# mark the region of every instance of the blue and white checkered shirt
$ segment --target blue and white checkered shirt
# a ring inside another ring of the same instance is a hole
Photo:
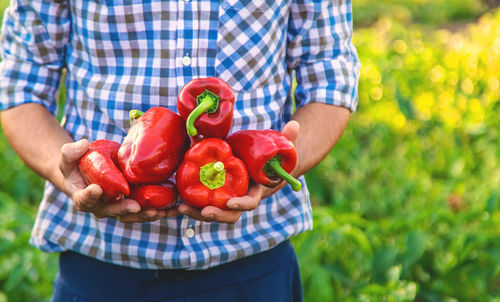
[[[0,110],[26,103],[39,103],[54,113],[57,107],[56,97],[63,68],[67,70],[65,79],[67,104],[65,108],[64,128],[77,140],[87,138],[91,141],[103,138],[121,142],[129,128],[128,112],[132,109],[146,110],[154,106],[165,106],[176,112],[176,98],[181,88],[193,78],[215,76],[222,78],[234,89],[236,97],[233,132],[242,129],[280,129],[291,117],[294,106],[291,93],[292,75],[296,74],[295,104],[300,107],[312,102],[320,102],[355,109],[359,61],[351,41],[352,29],[351,0],[57,0],[12,0],[11,6],[5,11],[1,43],[2,62],[0,69]],[[32,233],[31,243],[42,250],[51,252],[71,250],[115,264],[148,269],[174,268],[201,269],[217,265],[266,250],[292,236],[312,228],[311,209],[307,189],[294,193],[288,185],[270,198],[262,201],[257,209],[244,213],[235,225],[201,222],[182,216],[146,223],[124,224],[114,219],[98,219],[91,214],[77,211],[70,199],[48,182]]]

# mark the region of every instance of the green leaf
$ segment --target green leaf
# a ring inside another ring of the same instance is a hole
[[[320,267],[315,270],[315,274],[311,276],[309,282],[309,286],[308,290],[309,294],[305,301],[334,301],[334,294],[333,289],[330,282],[330,276],[327,270]]]
[[[403,96],[399,90],[400,89],[396,89],[396,98],[399,108],[406,118],[411,120],[415,118],[415,112],[413,108],[412,102],[413,101]]]
[[[495,191],[491,193],[487,200],[486,205],[486,210],[491,213],[497,209],[498,207],[498,200],[499,200],[497,191]]]
[[[372,272],[376,281],[379,282],[386,280],[386,274],[391,267],[395,264],[398,251],[394,247],[388,246],[376,251],[373,257],[372,268]]]
[[[405,271],[409,269],[412,266],[421,258],[425,251],[426,247],[427,238],[422,232],[418,231],[412,231],[408,234],[405,253],[403,255],[403,262]]]
[[[10,273],[7,279],[7,281],[5,285],[5,289],[8,291],[11,291],[16,288],[16,287],[20,282],[28,271],[29,270],[29,266],[24,262],[19,262],[14,267]]]

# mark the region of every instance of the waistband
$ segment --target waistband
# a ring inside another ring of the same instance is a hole
[[[69,289],[75,294],[86,299],[98,301],[139,301],[164,299],[182,295],[191,294],[234,284],[260,277],[284,265],[289,265],[296,260],[295,252],[290,242],[286,240],[272,249],[205,270],[189,270],[177,269],[155,270],[137,269],[104,262],[84,255],[69,251],[61,253],[59,261],[60,269],[56,280]]]

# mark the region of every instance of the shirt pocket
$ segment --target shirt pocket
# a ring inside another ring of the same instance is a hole
[[[264,86],[271,82],[278,83],[283,75],[280,71],[284,70],[284,63],[286,40],[286,27],[288,18],[289,4],[287,0],[273,0],[269,1],[257,0],[222,0],[219,9],[219,22],[217,40],[217,53],[215,63],[215,71],[217,76],[225,81],[237,92],[251,91],[259,87]]]

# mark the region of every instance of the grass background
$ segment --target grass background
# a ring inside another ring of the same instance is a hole
[[[358,110],[353,116],[344,135],[330,155],[306,177],[311,191],[315,221],[314,230],[294,238],[303,276],[305,301],[500,301],[500,191],[500,67],[500,12],[497,0],[382,0],[376,1],[358,0],[353,3],[355,30],[354,38],[362,63]],[[57,270],[57,257],[39,252],[27,244],[43,185],[42,180],[24,166],[11,149],[0,130],[0,278],[0,301],[46,301],[50,297],[52,282]],[[9,5],[7,0],[0,0],[0,12]]]

